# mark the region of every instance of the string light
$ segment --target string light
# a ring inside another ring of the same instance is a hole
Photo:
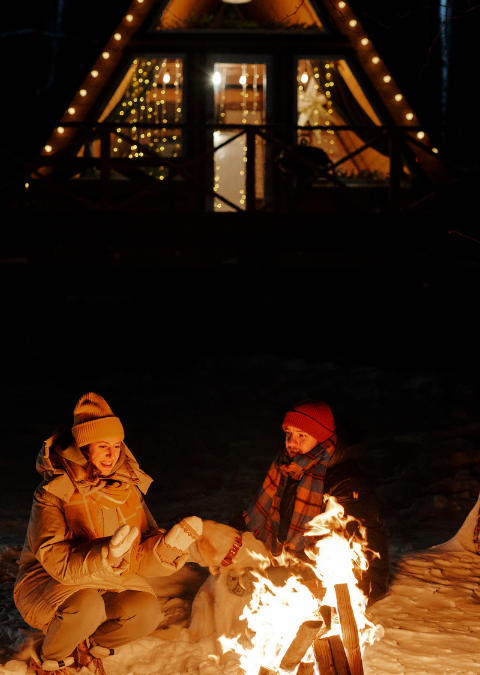
[[[166,85],[167,84],[169,83],[171,78],[169,72],[168,74],[168,70],[164,75],[163,77],[163,81]]]
[[[338,7],[341,9],[344,9],[346,6],[346,4],[343,0],[338,3]]]
[[[57,131],[59,134],[63,134],[65,130],[63,127],[59,126],[58,128],[57,126]]]
[[[353,28],[356,27],[357,23],[358,22],[354,19],[353,19],[349,21],[349,25]]]
[[[389,83],[391,80],[392,79],[390,75],[386,75],[383,77],[383,81],[386,83]]]
[[[87,94],[87,90],[85,89],[81,89],[79,92],[79,94],[83,97],[85,97]]]
[[[438,148],[434,147],[433,146],[432,151],[433,153],[438,154],[439,152]]]
[[[132,14],[127,14],[125,18],[127,22],[131,23],[132,22],[134,17],[133,16]]]
[[[107,60],[110,56],[109,52],[105,51],[102,54],[103,59]]]
[[[68,113],[71,115],[74,115],[76,111],[77,110],[73,107],[69,107],[68,109]]]
[[[380,62],[380,58],[378,56],[374,56],[371,60],[372,60],[372,63],[376,65],[377,64]]]
[[[92,70],[91,72],[91,76],[94,78],[98,77],[99,74],[97,70]]]
[[[425,132],[421,131],[417,132],[417,138],[419,139],[423,139],[425,136]]]
[[[118,41],[120,41],[122,39],[122,35],[118,32],[114,34],[114,39]]]
[[[365,46],[369,44],[369,39],[367,38],[362,38],[361,43],[364,47]]]
[[[405,115],[406,119],[410,121],[412,120],[414,116],[413,113],[410,112]]]
[[[47,144],[44,148],[47,153],[53,152],[52,151],[52,146]]]
[[[396,99],[394,100],[398,102],[401,101],[403,98],[402,94],[396,94],[394,98]]]
[[[301,79],[300,77],[302,83],[305,84],[308,82],[309,78],[309,77],[306,71],[301,75]]]

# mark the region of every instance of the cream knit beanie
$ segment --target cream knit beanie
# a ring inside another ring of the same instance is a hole
[[[124,430],[119,418],[114,415],[111,409],[103,397],[92,392],[88,392],[80,398],[74,410],[74,423],[72,427],[72,434],[78,446],[80,447],[109,438],[117,438],[124,439]]]

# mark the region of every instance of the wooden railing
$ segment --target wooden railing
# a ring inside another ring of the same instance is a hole
[[[382,186],[388,193],[385,208],[391,211],[399,210],[402,184],[405,180],[404,165],[409,165],[410,177],[416,168],[426,192],[431,188],[428,178],[415,161],[415,148],[420,147],[424,153],[432,154],[431,149],[416,139],[416,127],[356,127],[352,126],[284,127],[277,125],[211,125],[201,128],[190,125],[162,125],[162,129],[169,128],[177,130],[182,134],[182,145],[188,151],[175,160],[162,156],[146,145],[141,145],[125,133],[132,125],[107,122],[91,124],[70,122],[61,125],[66,129],[77,128],[77,134],[67,147],[51,154],[44,154],[29,163],[0,150],[4,158],[11,166],[13,176],[0,186],[0,192],[6,193],[15,186],[33,186],[41,199],[42,185],[49,186],[83,207],[93,209],[127,208],[133,205],[152,182],[152,178],[145,173],[145,186],[139,179],[136,192],[123,199],[112,201],[112,171],[125,175],[134,170],[161,166],[168,168],[168,174],[162,182],[171,186],[174,179],[181,178],[200,195],[204,195],[202,210],[212,210],[213,199],[219,200],[237,212],[263,210],[295,210],[282,200],[278,190],[270,189],[261,205],[256,198],[257,172],[256,160],[257,140],[262,139],[271,150],[264,169],[271,176],[274,153],[280,153],[309,170],[309,176],[291,189],[293,195],[322,178],[324,186],[335,187],[341,192],[343,204],[353,205],[349,184],[338,175],[337,170],[345,163],[381,141],[388,150],[390,172]],[[341,132],[349,130],[368,138],[362,146],[347,154],[337,162],[322,166],[304,157],[295,145],[289,144],[286,139],[294,138],[299,129]],[[246,139],[245,209],[213,189],[213,154],[244,134]],[[72,177],[93,168],[99,171],[97,199],[88,198],[79,193]],[[140,146],[143,156],[119,158],[112,156],[112,134],[124,142]],[[81,146],[93,140],[100,140],[99,157],[79,157],[75,154]],[[211,140],[214,130],[233,132],[232,136],[216,148]],[[159,129],[157,124],[136,123],[137,130]],[[192,147],[201,147],[195,153],[189,152]],[[192,138],[201,139],[195,144],[190,143]]]

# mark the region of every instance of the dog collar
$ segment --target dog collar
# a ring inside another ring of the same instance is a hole
[[[235,538],[233,545],[225,557],[221,562],[221,566],[228,566],[232,564],[235,557],[238,551],[242,545],[242,533],[238,532]]]

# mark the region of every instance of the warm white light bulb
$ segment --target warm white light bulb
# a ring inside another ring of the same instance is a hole
[[[361,40],[361,44],[364,46],[368,45],[369,43],[369,42],[368,38],[364,38]]]
[[[53,149],[51,145],[46,145],[45,148],[44,148],[47,153],[50,153],[52,150]]]
[[[309,78],[309,77],[306,71],[301,75],[301,79],[300,77],[302,83],[305,84],[308,82]]]
[[[118,32],[114,34],[114,39],[118,41],[120,41],[122,37],[122,35]]]
[[[401,101],[403,97],[402,94],[396,94],[395,97],[394,97],[397,102]]]
[[[163,77],[163,81],[166,85],[167,84],[170,82],[171,77],[169,73],[167,72],[166,72]]]
[[[344,9],[346,6],[346,4],[343,0],[338,3],[338,7],[341,9]]]
[[[386,75],[383,77],[383,81],[386,83],[389,83],[391,80],[392,79],[390,75]]]
[[[81,89],[79,92],[82,97],[85,97],[87,94],[87,90],[85,89]]]
[[[70,115],[74,115],[76,111],[74,107],[70,107],[68,108],[68,112]]]
[[[247,81],[247,79],[245,75],[243,75],[239,78],[239,82],[241,85],[245,85]]]
[[[372,59],[372,63],[374,64],[378,64],[380,62],[380,58],[378,56],[374,56]]]
[[[433,153],[438,154],[439,152],[438,148],[434,147],[433,146],[432,151]]]
[[[57,126],[57,131],[59,134],[63,134],[65,130],[63,127],[59,126],[58,128]]]
[[[129,23],[133,21],[133,15],[131,14],[127,14],[125,18],[126,18],[126,22],[127,20]]]
[[[357,25],[357,21],[354,19],[350,21],[349,20],[349,24],[352,28],[356,26]]]
[[[419,139],[423,139],[425,136],[425,132],[421,131],[420,130],[417,134],[417,138]]]
[[[109,52],[106,51],[102,53],[102,57],[106,60],[108,59],[110,55]]]
[[[409,112],[410,113],[407,113],[405,117],[406,117],[406,119],[410,121],[411,120],[412,120],[414,116],[413,113]]]
[[[92,70],[91,73],[92,77],[96,78],[97,76],[98,78],[98,74],[99,74],[97,70]]]
[[[212,78],[213,83],[216,85],[220,84],[222,80],[221,74],[219,71],[215,71]]]

